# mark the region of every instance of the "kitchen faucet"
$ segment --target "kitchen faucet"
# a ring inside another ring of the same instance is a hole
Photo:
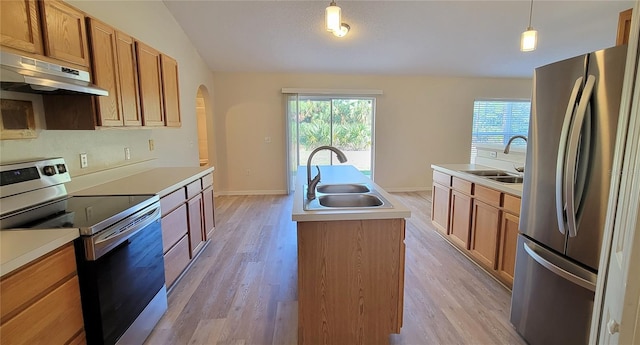
[[[342,163],[346,162],[347,158],[343,152],[336,148],[331,146],[320,146],[312,151],[309,156],[307,164],[307,178],[308,182],[307,186],[307,199],[312,200],[316,198],[315,192],[316,186],[320,181],[321,177],[320,170],[316,164],[316,166],[318,173],[312,180],[311,177],[311,168],[310,168],[313,156],[320,150],[330,150],[336,153],[338,160]]]
[[[504,152],[506,154],[508,154],[510,150],[510,146],[511,144],[514,140],[519,138],[524,140],[526,143],[528,138],[522,135],[516,135],[511,137],[505,147]]]
[[[507,154],[509,153],[511,143],[516,139],[520,138],[527,142],[527,137],[522,135],[514,135],[516,136],[512,136],[508,141],[506,147],[505,145],[504,153]],[[523,167],[525,166],[520,167],[516,167],[514,164],[514,169],[518,172],[523,173],[525,168]]]

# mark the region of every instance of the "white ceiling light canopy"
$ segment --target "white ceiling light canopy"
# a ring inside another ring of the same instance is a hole
[[[527,52],[535,50],[537,46],[537,32],[531,25],[532,16],[533,0],[531,0],[530,9],[529,24],[526,30],[522,33],[521,38],[521,42],[520,51]]]

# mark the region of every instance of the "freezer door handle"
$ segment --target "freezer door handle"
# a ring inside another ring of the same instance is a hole
[[[566,203],[566,209],[567,227],[569,232],[569,236],[573,237],[577,236],[576,206],[575,193],[575,189],[576,179],[575,181],[577,157],[579,148],[580,136],[585,119],[585,115],[592,95],[595,82],[595,76],[589,75],[585,84],[576,113],[574,122],[571,127],[571,131],[565,164],[564,181],[564,192]]]
[[[567,107],[563,123],[557,158],[556,171],[556,212],[559,231],[564,235],[566,233],[565,226],[565,202],[566,196],[563,195],[564,189],[564,184],[566,151],[571,123],[580,89],[582,85],[583,77],[579,77],[575,82]]]
[[[591,291],[595,291],[596,287],[595,283],[588,280],[566,270],[555,265],[550,261],[543,257],[544,254],[538,252],[531,248],[527,242],[524,242],[523,245],[525,250],[528,255],[538,263],[553,273],[573,283]]]

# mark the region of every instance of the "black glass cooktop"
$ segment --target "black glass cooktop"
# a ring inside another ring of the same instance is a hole
[[[0,228],[4,230],[20,228],[41,229],[66,228],[80,228],[82,233],[94,233],[157,201],[157,196],[151,195],[135,195],[133,196],[74,196],[40,205],[14,214],[1,220]]]

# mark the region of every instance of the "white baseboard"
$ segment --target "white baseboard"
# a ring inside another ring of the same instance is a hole
[[[285,195],[289,193],[285,190],[247,190],[245,191],[218,191],[214,193],[214,196],[228,196],[249,195]]]

